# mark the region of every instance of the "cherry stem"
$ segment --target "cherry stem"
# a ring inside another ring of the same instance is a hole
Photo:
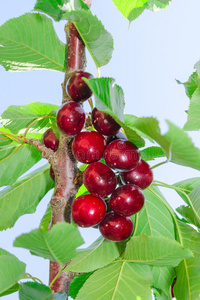
[[[24,276],[26,276],[31,279],[35,282],[38,282],[42,284],[44,283],[39,279],[40,278],[34,277],[30,274],[28,273],[26,273],[24,274],[22,279],[24,279]]]

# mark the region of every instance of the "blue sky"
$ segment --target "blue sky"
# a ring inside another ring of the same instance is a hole
[[[131,113],[137,116],[155,116],[160,122],[162,133],[167,131],[166,119],[182,128],[187,118],[185,111],[188,107],[189,101],[185,94],[183,86],[177,85],[175,79],[185,82],[193,71],[193,66],[200,58],[199,20],[200,4],[198,0],[189,1],[185,0],[173,0],[170,6],[165,10],[154,13],[146,11],[129,26],[128,21],[123,18],[115,7],[111,0],[93,0],[92,10],[102,22],[106,29],[113,35],[115,48],[111,62],[101,69],[101,76],[113,77],[124,90],[126,104],[125,113]],[[38,101],[61,105],[61,83],[63,79],[63,74],[58,72],[38,71],[19,73],[6,72],[0,65],[0,86],[1,90],[0,113],[4,111],[8,105],[26,104]],[[42,279],[44,283],[48,283],[48,262],[37,257],[33,257],[25,250],[12,247],[12,242],[16,236],[36,228],[50,198],[51,192],[40,204],[35,214],[21,217],[17,222],[14,228],[4,232],[0,232],[0,246],[14,254],[21,260],[27,263],[27,272]],[[198,171],[168,163],[169,164],[154,170],[154,175],[156,179],[170,184],[187,178],[199,176]],[[35,1],[15,0],[1,1],[0,20],[0,25],[10,18],[18,16],[33,9]],[[174,208],[182,203],[177,195],[172,191],[162,189],[165,196]],[[98,230],[81,229],[88,246],[98,235]],[[65,42],[64,27],[64,21],[55,24],[56,31],[61,40]],[[94,64],[88,54],[87,71],[97,77],[97,72]],[[200,140],[198,131],[189,134],[196,146],[200,148]],[[1,298],[6,300],[18,298],[17,294]]]

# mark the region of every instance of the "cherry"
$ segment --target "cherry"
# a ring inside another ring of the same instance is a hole
[[[51,149],[55,152],[58,148],[59,142],[54,133],[52,129],[51,128],[49,129],[43,134],[42,141],[46,147]]]
[[[115,135],[110,136],[106,137],[106,141],[107,145],[113,141],[118,139],[123,140],[128,140],[125,134],[120,131],[121,132],[119,132]]]
[[[52,166],[50,166],[49,173],[52,180],[55,181],[55,176]]]
[[[146,188],[152,183],[153,179],[153,173],[151,168],[148,163],[141,159],[137,167],[131,170],[126,172],[122,172],[121,175],[122,180],[127,184],[135,184],[141,188],[141,189],[145,189]]]
[[[75,199],[73,203],[71,208],[72,216],[74,223],[81,227],[89,227],[93,226],[97,224],[103,220],[106,214],[106,208],[107,210],[106,204],[103,199],[100,198],[89,194],[85,195],[82,195]]]
[[[122,241],[128,238],[131,234],[134,226],[131,218],[129,217],[120,216],[112,212],[109,212],[103,220],[99,225],[99,229],[104,238],[108,240],[117,242],[118,241]]]
[[[84,101],[91,97],[92,96],[92,92],[82,78],[82,77],[90,79],[94,77],[89,73],[81,71],[79,71],[77,72],[71,76],[67,84],[67,90],[69,95],[72,99],[73,100],[77,102]]]
[[[105,197],[112,193],[115,190],[117,182],[115,174],[110,168],[103,163],[99,162],[94,162],[87,166],[87,167],[83,173],[83,182],[86,187],[90,193],[96,196],[101,197]]]
[[[107,145],[107,146],[104,152],[104,157],[106,164],[110,167],[114,169],[125,171],[126,171],[130,170],[134,168],[138,165],[140,158],[139,150],[138,149],[134,144],[129,141],[117,140],[116,140]]]
[[[118,132],[121,127],[110,115],[98,110],[96,109],[98,108],[94,108],[91,115],[92,123],[95,129],[102,134],[106,136],[110,136],[114,135]]]
[[[115,213],[121,216],[130,216],[140,211],[144,204],[145,198],[141,188],[133,184],[129,184],[131,185],[125,185],[117,188],[112,194],[110,200],[110,206]]]
[[[64,103],[59,109],[57,115],[57,124],[59,128],[62,132],[67,134],[70,135],[75,135],[81,131],[84,125],[85,121],[85,113],[81,105],[80,104],[73,101],[71,101]]]
[[[105,138],[99,133],[94,131],[86,131],[80,133],[76,135],[72,143],[72,152],[75,158],[79,161],[83,163],[89,163],[100,160],[103,156],[103,154],[106,144]]]
[[[172,298],[176,297],[174,295],[173,289],[176,282],[176,279],[178,278],[175,277],[172,283],[171,288],[171,294]]]

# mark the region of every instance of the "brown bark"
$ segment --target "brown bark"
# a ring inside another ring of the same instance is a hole
[[[54,194],[51,200],[52,214],[52,221],[51,226],[59,222],[71,222],[71,205],[77,191],[77,182],[79,175],[75,160],[72,155],[70,150],[71,138],[61,133],[59,147],[53,156],[52,165],[55,175],[55,189]],[[83,42],[80,37],[80,36],[73,23],[68,22],[65,28],[67,39],[66,71],[64,81],[62,85],[63,91],[63,103],[70,100],[66,92],[66,84],[68,79],[72,73],[78,70],[84,70],[86,65],[85,54],[85,47]],[[51,290],[55,292],[65,292],[68,294],[70,283],[76,274],[69,272],[62,272],[55,282],[51,286]],[[55,262],[50,262],[50,270],[49,283],[53,280],[61,268],[61,265]],[[86,0],[85,3],[90,6],[91,0]]]

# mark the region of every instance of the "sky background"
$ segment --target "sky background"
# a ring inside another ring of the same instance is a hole
[[[193,71],[193,66],[200,58],[199,20],[200,4],[199,0],[173,0],[171,4],[167,9],[154,13],[146,11],[136,20],[132,22],[129,29],[129,23],[118,11],[111,0],[93,0],[91,10],[102,22],[107,30],[113,35],[115,48],[112,59],[108,65],[101,68],[101,76],[113,77],[124,90],[126,104],[125,113],[131,113],[137,116],[152,116],[158,118],[163,134],[167,130],[166,119],[182,128],[188,118],[185,112],[188,108],[189,101],[185,94],[184,87],[177,84],[175,79],[185,82]],[[22,105],[38,101],[60,105],[62,97],[61,86],[64,74],[59,72],[37,71],[17,73],[5,72],[4,68],[0,66],[0,114],[10,105]],[[39,278],[48,285],[48,261],[41,258],[29,255],[29,251],[12,247],[13,240],[18,236],[37,228],[52,194],[51,190],[38,206],[36,213],[23,216],[18,220],[13,228],[0,233],[0,247],[14,254],[27,265],[26,271]],[[154,179],[171,184],[184,179],[199,176],[199,171],[169,163],[154,170]],[[7,1],[0,0],[0,25],[9,19],[31,11],[36,1],[29,0]],[[176,193],[170,190],[161,189],[171,206],[175,208],[183,203]],[[98,230],[92,229],[80,229],[87,246],[99,236]],[[65,42],[64,26],[65,22],[63,21],[58,23],[54,22],[56,31],[60,39]],[[97,71],[93,62],[87,53],[88,64],[86,70],[96,77]],[[200,139],[198,131],[189,134],[196,146],[200,149]],[[1,298],[7,300],[16,300],[18,297],[17,293]],[[46,163],[44,161],[36,166]],[[157,162],[151,162],[152,166]],[[84,106],[87,111],[88,106]]]

